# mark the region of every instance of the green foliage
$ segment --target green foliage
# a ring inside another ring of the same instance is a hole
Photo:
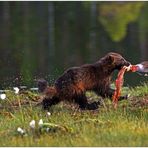
[[[27,58],[29,57],[25,57],[28,55],[24,55],[24,58],[22,62],[21,68],[22,82],[27,85],[30,85],[33,79],[34,65],[33,60],[31,61],[30,62]]]
[[[143,28],[142,31],[143,33],[143,29],[146,30],[148,29],[148,20],[144,18],[148,18],[148,8],[147,10],[148,6],[148,3],[145,3],[144,8],[143,6],[141,17],[140,15],[139,23],[141,26],[139,27]]]
[[[148,11],[148,3],[144,2],[103,2],[97,1],[61,2],[26,2],[18,1],[13,3],[9,2],[1,2],[0,9],[1,22],[0,33],[0,50],[2,56],[0,62],[1,69],[0,74],[0,81],[1,86],[9,86],[12,81],[17,77],[21,77],[24,85],[33,84],[33,78],[42,77],[52,77],[57,78],[66,68],[73,66],[78,66],[85,63],[93,63],[112,49],[112,51],[120,52],[129,60],[134,63],[138,62],[143,59],[146,59],[147,30],[148,16],[147,9]],[[117,43],[111,41],[119,41],[124,38],[124,37],[127,32],[127,25],[137,19],[137,23],[131,24],[129,29],[130,33],[123,42]],[[133,82],[129,76],[130,85],[137,84],[143,79],[132,76]],[[53,13],[50,13],[51,4],[52,4]],[[108,38],[108,33],[111,37],[111,39]],[[140,13],[139,20],[137,18]],[[97,21],[98,18],[101,21]],[[133,49],[135,52],[133,55]],[[53,29],[53,31],[48,31]],[[142,7],[142,14],[141,12]]]
[[[21,94],[16,94],[12,91],[6,91],[7,100],[0,100],[0,104],[5,108],[0,110],[0,145],[3,146],[68,146],[127,146],[148,146],[148,132],[147,134],[148,128],[147,124],[148,120],[148,112],[147,108],[139,103],[140,107],[132,105],[135,102],[142,100],[144,96],[147,102],[148,92],[147,94],[148,83],[128,91],[132,96],[128,99],[131,101],[127,101],[119,102],[118,110],[113,110],[111,101],[104,101],[105,106],[101,106],[98,111],[76,111],[72,106],[70,107],[66,104],[62,103],[54,106],[50,109],[51,115],[48,114],[42,110],[40,106],[34,106],[31,103],[32,100],[36,100],[39,95],[28,91]],[[29,100],[30,102],[27,107],[20,104],[17,109],[13,107],[13,101],[20,102],[25,100]],[[31,120],[36,120],[36,129],[31,129],[29,125]],[[16,131],[18,127],[22,128],[25,132],[25,134],[21,134]],[[39,128],[38,123],[41,118],[43,121],[42,128],[40,131]],[[95,94],[91,94],[91,92],[87,93],[88,98],[92,97],[96,98]],[[47,132],[46,128],[50,129]],[[8,106],[12,108],[7,109]]]
[[[144,2],[107,2],[109,3],[104,3],[100,5],[99,6],[99,14],[100,12],[99,21],[101,22],[105,29],[106,30],[113,41],[118,42],[122,40],[125,36],[127,32],[127,27],[129,23],[136,21],[140,13],[141,9],[144,4]]]
[[[141,86],[137,86],[133,89],[131,89],[131,94],[135,96],[146,96],[148,92],[148,87],[147,83],[145,83]]]

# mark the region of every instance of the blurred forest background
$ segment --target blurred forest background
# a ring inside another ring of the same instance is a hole
[[[72,66],[78,66],[85,63],[93,63],[108,52],[112,51],[121,53],[123,56],[133,64],[136,64],[145,60],[148,60],[148,2],[138,1],[140,2],[117,1],[113,2],[89,1],[88,2],[82,1],[64,1],[66,2],[58,1],[59,2],[45,1],[30,2],[24,1],[15,1],[11,2],[7,1],[0,1],[0,56],[1,54],[0,63],[0,86],[2,87],[18,85],[33,85],[35,79],[42,77],[46,78],[51,84],[60,75],[62,74],[64,70]],[[126,84],[131,86],[134,85],[139,85],[141,82],[146,81],[146,78],[134,73],[126,74]]]

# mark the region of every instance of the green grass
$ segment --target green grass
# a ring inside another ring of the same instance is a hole
[[[6,91],[7,98],[4,100],[0,100],[0,107],[1,105],[0,114],[0,146],[117,146],[148,146],[148,88],[148,84],[142,84],[144,85],[134,88],[128,90],[130,97],[128,101],[126,100],[119,103],[117,110],[113,109],[111,101],[107,100],[103,101],[102,105],[99,110],[93,111],[82,111],[78,110],[72,105],[61,103],[58,105],[52,107],[50,111],[52,116],[48,116],[46,111],[42,111],[41,106],[33,106],[32,101],[38,100],[38,94],[33,93],[29,92],[22,94],[17,95],[10,91]],[[44,122],[56,124],[64,128],[64,129],[55,127],[48,132],[39,130],[38,122],[42,118]],[[31,129],[29,126],[30,121],[34,119],[37,123],[35,129]],[[25,129],[26,133],[24,136],[17,132],[18,127]],[[90,99],[97,98],[94,93],[88,92],[87,94]],[[30,102],[29,104],[24,106],[20,103],[17,103],[22,101],[26,100]],[[126,92],[128,88],[123,89],[123,93],[127,93]]]

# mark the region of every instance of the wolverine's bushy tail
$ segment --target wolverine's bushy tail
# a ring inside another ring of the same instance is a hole
[[[57,90],[56,90],[55,86],[49,86],[47,81],[43,79],[39,79],[37,82],[37,84],[39,92],[44,94],[44,95],[49,97],[50,98],[56,95],[57,94]]]
[[[47,81],[43,79],[39,79],[38,81],[37,79],[37,84],[39,92],[42,93],[43,93],[48,86],[48,82]]]

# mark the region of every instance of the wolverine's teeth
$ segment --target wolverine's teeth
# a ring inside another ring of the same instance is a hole
[[[126,67],[126,71],[130,71],[132,66],[133,65],[128,65],[130,66]]]

